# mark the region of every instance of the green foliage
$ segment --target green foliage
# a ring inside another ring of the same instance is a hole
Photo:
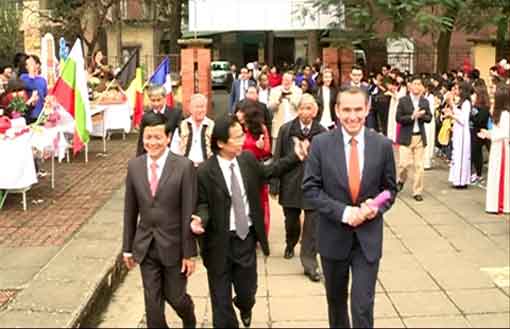
[[[12,99],[7,108],[8,110],[22,114],[26,113],[28,110],[28,108],[23,98],[19,96],[17,96]]]
[[[22,36],[19,30],[22,12],[20,7],[19,9],[14,2],[2,0],[0,4],[0,60],[10,62],[13,58],[16,52],[22,49]]]

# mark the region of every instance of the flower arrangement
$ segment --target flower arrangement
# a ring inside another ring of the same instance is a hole
[[[11,117],[14,118],[20,117],[28,111],[28,107],[23,97],[19,96],[15,96],[11,101],[7,107],[7,108],[11,113]]]

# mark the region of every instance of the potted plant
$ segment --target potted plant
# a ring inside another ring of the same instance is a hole
[[[21,117],[24,114],[28,111],[28,107],[23,97],[19,96],[15,96],[11,101],[7,107],[7,109],[11,111],[11,116],[13,119]]]

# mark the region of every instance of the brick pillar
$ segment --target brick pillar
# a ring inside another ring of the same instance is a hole
[[[350,75],[352,67],[355,63],[355,59],[354,52],[352,48],[340,48],[339,50],[338,48],[340,71],[341,82],[344,83],[349,80],[350,80]]]
[[[330,69],[333,71],[333,75],[334,79],[337,84],[339,83],[339,62],[338,49],[329,47],[327,48],[323,48],[322,55],[323,53],[323,63],[325,67]]]
[[[182,104],[185,115],[189,115],[189,105],[191,96],[196,93],[200,93],[206,96],[208,100],[208,116],[213,118],[212,111],[212,90],[211,71],[210,67],[211,61],[211,49],[207,48],[213,41],[209,39],[192,39],[188,40],[179,40],[179,44],[181,45],[181,70],[182,92]]]
[[[350,79],[349,75],[352,67],[355,63],[355,58],[354,53],[352,48],[337,48],[327,47],[329,48],[324,48],[322,52],[323,56],[323,63],[325,67],[331,69],[333,72],[335,82],[340,85],[344,83]]]

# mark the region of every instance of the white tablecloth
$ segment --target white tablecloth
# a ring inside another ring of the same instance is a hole
[[[32,143],[33,134],[30,132],[14,139],[0,140],[0,189],[20,189],[27,188],[38,182],[33,158]]]
[[[32,139],[32,147],[41,152],[49,152],[58,157],[59,162],[65,158],[67,148],[69,147],[69,143],[67,141],[64,136],[64,129],[59,126],[55,126],[57,127],[47,128],[39,127],[34,129],[34,135]]]
[[[108,130],[124,130],[125,133],[129,133],[131,129],[130,107],[127,102],[122,104],[100,105],[96,104],[91,106],[92,115],[103,112],[103,120],[96,124],[93,124],[93,129],[91,133],[92,136],[105,137]]]

